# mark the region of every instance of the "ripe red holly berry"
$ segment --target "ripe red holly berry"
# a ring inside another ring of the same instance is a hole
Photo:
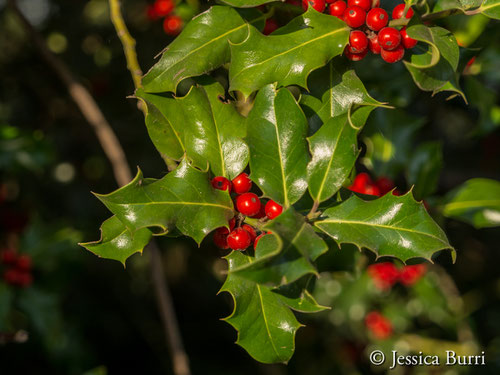
[[[266,205],[265,208],[265,212],[267,217],[272,220],[273,219],[277,217],[282,213],[283,209],[281,205],[276,202],[272,200],[269,200]]]
[[[231,192],[231,182],[226,178],[222,176],[216,176],[218,177],[214,177],[211,181],[212,186],[216,189],[221,190],[225,190],[229,192]]]
[[[155,21],[161,17],[157,14],[154,3],[147,6],[146,11],[147,18],[152,21]]]
[[[319,12],[323,12],[325,9],[326,5],[325,0],[302,0],[302,6],[304,10],[307,10],[309,6],[310,6]]]
[[[265,205],[261,200],[261,207],[259,211],[256,215],[251,216],[252,218],[256,218],[259,219],[265,217],[266,217],[265,210]]]
[[[366,19],[366,23],[369,28],[374,31],[378,31],[387,26],[389,19],[387,12],[383,9],[381,8],[372,8],[368,13]]]
[[[242,214],[248,216],[253,216],[259,213],[261,207],[261,203],[257,195],[253,193],[245,193],[237,197],[236,204],[237,210]]]
[[[395,50],[400,44],[401,40],[401,35],[398,30],[392,27],[385,27],[379,31],[378,36],[378,42],[382,49],[389,51]]]
[[[393,9],[392,14],[392,18],[394,19],[398,19],[403,17],[404,10],[405,8],[405,4],[403,3],[398,5]],[[407,12],[405,18],[409,19],[413,17],[414,13],[413,9],[410,7]]]
[[[383,49],[381,51],[381,56],[384,61],[388,63],[394,63],[400,61],[404,56],[405,50],[403,46],[399,45],[395,50],[391,51],[390,51]]]
[[[6,249],[1,252],[1,262],[4,264],[8,265],[13,264],[15,263],[17,259],[17,255],[15,251],[12,249]]]
[[[347,25],[353,28],[357,28],[361,26],[365,23],[366,15],[366,11],[361,8],[357,6],[352,6],[354,7],[347,7],[344,13],[344,20]]]
[[[221,227],[216,229],[213,236],[213,240],[216,246],[222,249],[228,249],[229,247],[227,242],[227,238],[230,231],[225,227]]]
[[[246,173],[242,173],[232,180],[232,187],[234,192],[238,194],[242,194],[247,192],[251,189],[252,185],[252,181],[251,180]]]
[[[255,229],[251,226],[247,224],[243,224],[242,227],[245,230],[250,234],[251,242],[252,242],[256,239],[257,235]]]
[[[376,338],[381,340],[386,339],[392,335],[393,330],[391,322],[381,314],[379,312],[373,311],[366,315],[365,320],[365,324],[366,326]]]
[[[381,50],[381,48],[378,42],[378,36],[375,34],[373,33],[368,37],[369,41],[369,48],[372,53],[376,54],[380,54]]]
[[[368,39],[365,33],[361,31],[357,30],[353,30],[355,31],[351,31],[349,38],[349,50],[351,53],[358,54],[363,52],[367,49],[368,45]]]
[[[374,264],[368,267],[367,272],[371,277],[376,287],[382,290],[386,290],[390,288],[398,281],[399,277],[399,271],[393,263],[387,262],[380,263]]]
[[[270,34],[277,29],[278,29],[279,26],[276,20],[272,18],[268,18],[265,23],[265,25],[262,33],[265,35],[269,35]]]
[[[251,243],[251,236],[245,229],[241,228],[236,228],[231,232],[227,238],[227,240],[229,247],[230,248],[234,250],[245,250]]]
[[[350,50],[350,45],[347,45],[344,51],[344,53],[347,58],[352,61],[359,61],[363,59],[366,55],[368,51],[369,50],[365,50],[364,52],[358,54],[356,53],[352,53]]]
[[[400,33],[402,38],[401,43],[403,44],[404,48],[409,49],[414,48],[418,42],[417,40],[410,37],[407,33],[406,27],[403,27],[400,31]]]
[[[372,5],[372,1],[370,0],[348,0],[347,5],[349,7],[357,6],[361,8],[367,12],[369,11]]]
[[[18,285],[21,287],[27,287],[31,285],[33,280],[31,273],[27,272],[20,272],[18,276]]]
[[[154,4],[154,10],[157,16],[160,17],[164,17],[166,16],[174,9],[175,5],[173,1],[171,0],[157,0]]]
[[[20,270],[24,271],[28,271],[30,270],[32,265],[31,258],[29,255],[24,254],[19,256],[16,263],[16,267]]]
[[[425,264],[420,264],[416,265],[412,265],[406,266],[400,271],[399,279],[402,284],[406,286],[410,286],[416,283],[425,273],[427,269]]]
[[[235,218],[233,217],[229,222],[229,230],[232,231],[234,229],[236,222]]]
[[[370,185],[365,187],[364,191],[361,191],[362,194],[376,196],[382,196],[378,187],[374,185]]]
[[[181,18],[175,15],[168,15],[164,20],[163,24],[163,28],[165,33],[171,35],[176,35],[181,31],[183,24],[183,22]]]
[[[20,272],[16,269],[8,269],[4,274],[3,276],[6,283],[10,285],[18,285],[19,281]]]
[[[381,195],[384,195],[390,191],[394,188],[394,184],[392,180],[387,177],[381,176],[383,177],[380,177],[376,180],[375,185],[379,188]]]
[[[330,15],[338,17],[339,19],[343,19],[343,15],[345,10],[346,10],[347,6],[346,2],[342,0],[339,0],[335,1],[329,5],[329,11]]]

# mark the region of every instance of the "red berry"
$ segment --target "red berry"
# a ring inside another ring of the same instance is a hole
[[[381,48],[378,42],[378,38],[376,34],[372,34],[368,39],[369,39],[369,48],[372,53],[376,54],[380,54],[381,50]]]
[[[264,28],[262,33],[265,35],[269,35],[279,27],[277,21],[274,19],[270,18],[266,20]]]
[[[225,190],[229,192],[231,192],[231,182],[226,178],[222,176],[216,176],[218,177],[214,177],[211,181],[212,186],[216,189],[221,190]]]
[[[414,48],[418,42],[417,40],[410,37],[407,33],[406,27],[405,27],[401,29],[400,32],[402,38],[401,43],[403,44],[404,48],[409,49]]]
[[[325,0],[302,0],[302,6],[304,10],[307,10],[309,6],[309,5],[314,9],[319,12],[323,12],[325,9],[326,5]]]
[[[18,285],[19,283],[20,275],[21,273],[16,269],[8,269],[4,274],[4,279],[7,284],[14,285]]]
[[[272,200],[269,200],[266,205],[265,208],[265,212],[267,217],[272,220],[273,219],[277,217],[282,213],[283,209],[283,207],[276,202]]]
[[[378,36],[378,42],[382,49],[389,51],[395,50],[400,44],[401,40],[401,35],[398,30],[392,27],[385,27],[379,31]]]
[[[416,283],[425,273],[427,268],[426,268],[425,264],[420,264],[416,265],[405,266],[401,271],[399,277],[401,283],[406,286],[410,286]]]
[[[374,31],[378,31],[387,26],[389,18],[387,13],[384,9],[380,8],[372,8],[368,13],[366,19],[366,23],[369,28]]]
[[[364,191],[367,186],[372,184],[372,181],[370,177],[367,173],[359,173],[355,178],[351,186],[348,188],[352,191],[360,193],[364,193]]]
[[[237,197],[236,204],[237,210],[242,214],[248,216],[253,216],[259,213],[261,207],[261,203],[257,195],[253,193],[245,193]]]
[[[228,249],[229,247],[227,242],[227,238],[229,233],[229,231],[226,227],[222,227],[216,229],[213,236],[213,240],[216,246],[222,249]]]
[[[393,9],[392,14],[392,18],[394,19],[398,19],[403,17],[404,10],[405,8],[405,4],[403,3],[398,5]],[[414,14],[414,12],[412,8],[410,7],[407,12],[405,18],[410,19]]]
[[[231,232],[227,238],[227,242],[230,248],[234,250],[245,250],[251,243],[251,236],[245,229],[241,228],[237,228]]]
[[[367,12],[371,9],[372,3],[372,1],[370,0],[348,0],[347,5],[349,7],[357,6],[361,8]]]
[[[13,264],[15,263],[17,259],[17,255],[15,251],[11,249],[6,249],[1,252],[1,262],[6,265]]]
[[[366,195],[381,196],[381,195],[380,191],[378,187],[373,185],[370,185],[365,187],[364,191],[361,191],[361,193]]]
[[[382,339],[380,340],[386,339],[392,335],[393,330],[391,322],[386,318],[378,312],[373,311],[366,315],[365,320],[365,324],[367,327],[377,339]]]
[[[365,33],[361,31],[357,30],[353,30],[355,31],[351,31],[349,38],[349,51],[352,53],[358,54],[363,52],[367,49],[368,45],[368,39]]]
[[[176,35],[181,31],[183,24],[183,22],[181,18],[175,15],[168,15],[164,20],[163,24],[163,28],[166,34],[172,35]]]
[[[381,290],[385,290],[389,289],[398,281],[400,273],[394,264],[389,262],[380,263],[374,264],[368,267],[367,271],[373,280],[374,284]]]
[[[388,63],[394,63],[400,61],[404,56],[405,51],[404,47],[401,45],[394,49],[396,50],[390,51],[383,49],[381,51],[381,56],[384,61]]]
[[[18,276],[18,285],[21,287],[27,287],[31,285],[33,280],[31,273],[27,272],[20,272]]]
[[[238,194],[242,194],[247,192],[251,189],[252,185],[252,181],[251,180],[246,173],[242,173],[232,180],[232,183],[233,191]]]
[[[329,9],[329,11],[330,15],[338,17],[338,18],[343,19],[343,15],[345,10],[347,7],[346,2],[342,0],[337,0],[330,4]]]
[[[152,21],[154,21],[160,18],[160,17],[157,13],[155,7],[155,5],[151,4],[147,6],[146,11],[147,18]]]
[[[255,229],[251,226],[247,224],[243,224],[242,227],[245,230],[250,234],[251,242],[252,242],[256,239],[257,235]]]
[[[154,10],[156,14],[158,17],[162,17],[166,16],[174,9],[175,5],[173,1],[171,0],[157,0],[154,4]]]
[[[379,177],[376,181],[375,183],[378,188],[379,188],[381,195],[384,195],[390,191],[394,188],[394,184],[392,180],[386,177]]]
[[[29,271],[31,268],[32,263],[31,261],[31,257],[28,255],[20,255],[17,260],[16,265],[19,270],[25,271]]]
[[[369,50],[365,50],[364,52],[357,54],[359,53],[352,53],[350,50],[350,45],[347,45],[344,51],[345,56],[350,60],[353,61],[359,61],[363,59],[366,55],[368,51]]]
[[[366,11],[361,8],[357,6],[352,6],[354,7],[349,7],[345,9],[344,16],[344,20],[347,25],[353,28],[357,28],[361,26],[365,23],[366,15]]]

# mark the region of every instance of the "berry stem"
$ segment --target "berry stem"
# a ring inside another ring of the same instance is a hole
[[[317,211],[319,207],[319,201],[315,200],[313,205],[310,211],[307,215],[306,218],[309,220],[313,220],[319,216],[321,212],[317,212]]]

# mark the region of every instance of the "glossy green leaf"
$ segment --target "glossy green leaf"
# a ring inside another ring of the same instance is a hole
[[[480,7],[481,13],[491,18],[496,19],[500,19],[500,1],[498,0],[484,0]]]
[[[231,199],[227,192],[214,189],[211,185],[207,174],[194,168],[184,159],[175,170],[159,180],[150,180],[144,179],[140,170],[131,183],[107,195],[96,195],[117,218],[133,233],[143,228],[161,228],[161,235],[171,230],[176,226],[183,234],[191,237],[199,244],[207,234],[218,227],[227,226],[228,220],[234,216]]]
[[[457,189],[448,195],[443,211],[443,214],[448,217],[453,218],[467,222],[473,225],[477,228],[500,226],[500,182],[488,179],[477,178],[469,180]]]
[[[338,191],[348,177],[359,154],[357,143],[357,129],[353,128],[348,119],[348,114],[333,117],[324,124],[312,137],[308,138],[312,159],[308,166],[308,180],[309,192],[312,198],[317,202],[321,202],[328,199]]]
[[[280,2],[284,2],[284,0],[220,0],[224,3],[238,8],[243,8],[256,7],[265,4],[280,1]]]
[[[251,178],[259,186],[266,196],[287,207],[296,202],[303,194],[307,188],[307,181],[306,170],[309,159],[306,140],[307,122],[304,114],[290,92],[286,89],[276,90],[275,85],[269,85],[258,92],[254,105],[247,119],[247,135],[246,140],[250,149],[250,156]]]
[[[101,233],[101,237],[99,241],[84,243],[79,244],[99,257],[116,260],[125,265],[126,260],[131,256],[137,252],[142,253],[143,249],[150,241],[152,234],[150,230],[146,228],[142,228],[132,234],[115,215],[102,224],[100,229]]]
[[[443,164],[442,155],[442,147],[440,142],[428,142],[418,146],[415,150],[409,162],[407,173],[407,180],[409,184],[414,185],[413,192],[414,196],[419,200],[427,197],[435,192],[438,183],[441,170]]]
[[[287,363],[293,354],[295,347],[295,333],[301,325],[296,319],[294,315],[281,299],[279,295],[273,292],[267,287],[241,277],[230,271],[235,268],[239,268],[251,262],[252,258],[243,253],[235,251],[225,257],[229,265],[229,274],[221,290],[230,293],[234,302],[234,310],[230,316],[224,319],[238,331],[238,337],[236,343],[243,347],[254,359],[264,363]]]
[[[178,83],[186,78],[198,76],[213,70],[228,62],[230,58],[229,42],[238,43],[244,40],[248,34],[248,24],[235,9],[225,6],[214,6],[195,17],[186,26],[181,33],[165,50],[161,58],[142,79],[144,91],[153,93],[170,91],[175,93]],[[256,22],[260,19],[265,19],[264,15],[257,11],[251,22]]]
[[[319,305],[310,292],[309,293],[308,287],[313,276],[305,276],[300,279],[292,283],[284,285],[278,288],[272,289],[272,292],[277,294],[284,303],[293,310],[305,313],[310,313],[319,312],[330,308],[328,307]]]
[[[456,75],[459,58],[459,49],[455,38],[452,33],[445,29],[437,26],[430,27],[420,24],[408,26],[407,32],[409,36],[421,42],[414,48],[414,52],[411,56],[409,61],[404,61],[406,67],[409,71],[417,86],[424,91],[432,91],[433,94],[443,91],[453,91],[465,98],[463,93],[458,86]]]
[[[297,213],[290,208],[264,226],[263,230],[272,232],[272,234],[266,235],[260,239],[255,251],[255,257],[252,262],[239,267],[233,267],[230,271],[261,284],[270,284],[274,286],[290,283],[308,274],[317,274],[313,261],[328,250],[328,246],[315,232],[312,226],[306,222],[304,216]]]
[[[311,71],[324,65],[333,57],[341,54],[348,41],[349,29],[344,23],[335,17],[317,12],[311,6],[308,11],[291,21],[289,25],[285,26],[290,32],[283,35],[263,35],[254,27],[250,25],[250,31],[248,36],[242,43],[231,43],[231,63],[229,71],[230,90],[239,90],[247,97],[253,92],[258,90],[270,83],[277,82],[279,86],[298,85],[307,88],[307,77]]]
[[[430,260],[435,252],[445,249],[452,249],[453,259],[455,254],[444,232],[433,220],[427,212],[422,203],[416,203],[410,192],[402,196],[395,196],[391,194],[387,194],[377,200],[365,201],[354,195],[346,201],[325,211],[322,220],[316,222],[315,226],[333,238],[338,244],[345,243],[352,243],[360,248],[364,247],[370,249],[379,256],[392,256],[405,261],[409,259],[418,257]]]
[[[154,133],[161,138],[161,129],[173,129],[176,135],[175,139],[184,147],[187,157],[192,160],[195,166],[205,169],[208,163],[214,175],[219,176],[224,176],[230,179],[234,178],[246,167],[249,157],[248,148],[241,138],[246,134],[245,120],[236,110],[232,102],[224,102],[224,89],[219,83],[205,78],[202,84],[193,87],[185,97],[177,98],[170,98],[159,95],[146,93],[139,89],[136,95],[151,104],[147,107],[156,106],[163,117],[155,124],[162,124],[161,128]],[[172,137],[170,133],[165,133],[163,138]]]

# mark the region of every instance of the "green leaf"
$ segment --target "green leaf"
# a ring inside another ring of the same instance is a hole
[[[248,24],[235,9],[225,6],[213,6],[208,10],[195,17],[186,26],[181,33],[165,50],[161,58],[142,79],[145,92],[155,93],[168,91],[175,92],[178,84],[183,79],[204,74],[221,66],[230,60],[229,42],[238,43],[244,40],[248,34]],[[257,11],[250,22],[255,22],[266,17]]]
[[[312,159],[308,166],[308,180],[309,192],[312,198],[317,202],[321,202],[330,198],[338,191],[348,177],[352,169],[359,154],[357,143],[357,129],[353,128],[348,120],[348,114],[333,117],[322,126],[313,136],[308,138]]]
[[[452,255],[455,259],[455,253],[448,241],[444,232],[433,220],[427,212],[422,203],[416,203],[410,192],[402,196],[395,196],[391,194],[387,194],[377,200],[365,201],[354,195],[339,205],[328,209],[324,213],[324,219],[316,222],[315,226],[333,238],[338,244],[345,243],[353,243],[359,248],[364,247],[370,249],[378,256],[392,256],[405,261],[412,258],[420,257],[431,261],[432,255],[439,250],[452,249]]]
[[[414,185],[413,192],[416,199],[422,199],[430,195],[435,192],[439,179],[441,169],[443,164],[442,155],[442,146],[440,142],[428,142],[418,146],[411,157],[408,167],[407,175],[407,179],[410,184]]]
[[[230,5],[234,7],[243,8],[256,7],[265,4],[279,1],[277,0],[220,0],[224,3]],[[284,2],[284,0],[279,0],[280,2]]]
[[[187,157],[192,160],[194,165],[205,170],[208,162],[213,173],[217,176],[224,176],[230,179],[234,178],[246,167],[249,157],[248,148],[241,138],[246,135],[245,120],[236,110],[233,103],[224,102],[224,89],[219,83],[208,79],[202,79],[200,85],[191,88],[188,94],[184,97],[174,99],[154,94],[148,94],[139,89],[136,94],[152,106],[155,105],[162,114],[163,121],[162,129],[175,129],[176,137],[185,149]],[[166,148],[163,152],[168,152]]]
[[[305,221],[304,217],[290,208],[264,226],[263,230],[272,232],[272,234],[263,236],[259,241],[255,253],[255,257],[251,263],[247,263],[240,267],[233,267],[231,271],[241,276],[262,284],[269,284],[276,286],[292,282],[308,274],[318,274],[312,262],[328,250],[328,246],[315,232],[313,228]]]
[[[241,43],[231,43],[231,63],[229,71],[230,90],[239,90],[247,97],[253,92],[258,90],[270,83],[277,82],[279,86],[298,85],[307,88],[307,77],[311,71],[324,65],[333,57],[341,54],[348,41],[349,29],[344,23],[335,17],[319,13],[310,7],[308,11],[291,21],[289,25],[285,26],[289,32],[283,35],[274,35],[264,36],[254,27],[250,26],[249,36]]]
[[[443,91],[452,91],[461,95],[465,101],[465,96],[458,86],[456,75],[459,58],[459,49],[455,38],[452,33],[445,29],[437,26],[430,27],[420,24],[408,26],[407,32],[409,36],[428,45],[425,49],[421,42],[414,50],[420,54],[413,53],[409,61],[404,61],[406,67],[411,74],[414,81],[419,88],[425,91],[432,91],[433,94]]]
[[[480,7],[481,13],[491,18],[496,19],[500,19],[500,1],[498,0],[484,0]]]
[[[251,178],[259,186],[266,196],[287,207],[296,202],[303,194],[307,188],[306,170],[309,159],[306,140],[307,122],[305,116],[291,93],[286,89],[276,90],[275,85],[268,85],[258,93],[253,107],[247,119],[247,135],[246,140],[250,149],[250,160]]]
[[[238,338],[236,343],[243,347],[254,359],[264,363],[287,363],[293,354],[295,347],[295,333],[301,325],[290,310],[284,303],[278,294],[272,292],[270,288],[241,277],[230,271],[235,268],[239,268],[252,261],[251,257],[241,252],[234,251],[226,257],[229,265],[229,274],[221,290],[230,293],[234,302],[234,310],[230,316],[224,319],[238,331]]]
[[[142,253],[143,249],[149,242],[152,235],[151,231],[147,228],[143,228],[132,234],[115,215],[104,222],[100,228],[101,234],[101,240],[93,242],[83,243],[79,244],[96,255],[103,258],[116,260],[120,262],[125,266],[125,263],[128,258],[137,252]]]
[[[228,225],[228,221],[234,214],[231,199],[227,192],[214,189],[211,185],[207,174],[194,168],[184,159],[175,170],[159,180],[143,179],[141,170],[131,183],[107,195],[96,195],[117,218],[134,234],[142,228],[160,228],[163,234],[173,229],[175,225],[183,234],[191,237],[199,244],[208,233],[217,228]]]
[[[309,293],[308,287],[313,277],[311,276],[305,276],[300,279],[292,283],[273,289],[272,292],[277,294],[282,301],[284,303],[293,310],[305,313],[310,313],[319,312],[330,308],[328,307],[319,305],[310,292]]]
[[[500,226],[500,182],[488,179],[477,178],[469,180],[448,195],[443,211],[443,214],[448,217],[461,220],[471,224],[477,228]]]

